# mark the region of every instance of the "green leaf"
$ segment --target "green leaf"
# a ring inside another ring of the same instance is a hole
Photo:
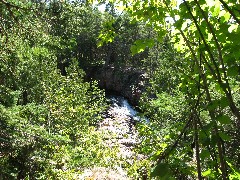
[[[226,12],[224,16],[225,20],[224,18],[224,22],[228,21],[230,18],[231,17],[229,12]]]
[[[232,173],[229,175],[229,179],[231,180],[235,180],[240,179],[240,174],[239,170],[235,169],[235,167],[233,167],[233,165],[229,162],[227,161],[228,166],[231,168]]]
[[[225,107],[229,106],[229,102],[227,98],[226,97],[222,97],[219,101],[219,103],[221,107],[221,108],[225,108]]]
[[[219,132],[219,136],[223,139],[222,140],[226,141],[230,141],[231,139],[231,137],[226,134],[222,132]]]
[[[162,179],[166,179],[169,175],[170,172],[169,167],[167,163],[159,163],[154,169],[151,173],[151,177],[160,177]]]
[[[239,75],[239,67],[237,66],[233,66],[229,68],[228,67],[227,74],[229,76],[233,76],[234,77],[238,75]]]
[[[214,17],[218,16],[220,11],[220,5],[216,5],[215,7],[214,5],[214,10],[212,14]]]
[[[224,94],[224,92],[222,88],[219,83],[216,83],[215,85],[215,89],[222,94]]]
[[[231,120],[229,116],[225,115],[221,115],[217,117],[217,121],[218,121],[222,124],[230,124],[231,122]]]
[[[219,105],[217,100],[216,100],[212,101],[212,102],[208,104],[207,109],[211,111],[211,110],[215,110],[218,106]]]
[[[144,51],[146,48],[147,47],[152,48],[154,45],[154,40],[152,39],[145,39],[141,40],[136,40],[134,44],[135,45],[132,45],[130,49],[131,49],[131,52],[133,55]]]
[[[211,145],[213,145],[213,146],[217,144],[218,140],[219,139],[217,135],[213,134],[215,135],[212,135],[211,140]]]
[[[203,177],[208,176],[212,173],[211,169],[207,169],[209,170],[205,171],[202,173]]]
[[[200,158],[203,160],[206,158],[210,157],[210,154],[208,150],[202,150],[200,154]]]
[[[103,41],[98,41],[97,43],[97,47],[99,47],[103,46]]]
[[[130,49],[133,56],[134,55],[136,54],[144,51],[144,48],[140,46],[134,45],[132,45]]]
[[[237,30],[238,26],[238,24],[232,24],[228,29],[228,30],[231,34],[232,32]]]

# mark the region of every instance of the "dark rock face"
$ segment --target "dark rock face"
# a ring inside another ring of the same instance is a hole
[[[112,66],[107,66],[109,67],[91,67],[86,70],[86,79],[87,81],[92,80],[97,80],[100,88],[104,89],[108,91],[114,92],[128,99],[130,103],[137,106],[141,95],[145,89],[144,90],[144,86],[147,80],[147,76],[145,72],[136,69],[131,67],[121,68],[116,68]]]

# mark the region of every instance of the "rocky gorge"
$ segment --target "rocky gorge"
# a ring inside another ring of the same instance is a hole
[[[80,179],[90,179],[99,180],[103,179],[116,180],[121,180],[123,179],[128,180],[132,179],[128,174],[124,166],[127,163],[131,165],[146,158],[142,155],[135,152],[134,149],[138,143],[141,143],[137,130],[135,126],[139,121],[146,120],[138,116],[138,113],[134,107],[138,106],[142,94],[146,89],[146,85],[148,82],[148,77],[146,72],[133,67],[115,67],[110,65],[108,66],[88,66],[85,70],[86,73],[85,80],[89,82],[93,80],[98,81],[98,87],[105,90],[106,94],[106,100],[108,101],[109,107],[103,116],[103,120],[98,125],[97,131],[104,135],[104,146],[108,147],[114,151],[117,149],[118,153],[117,154],[118,158],[121,159],[120,163],[115,167],[93,167],[85,170]]]
[[[85,68],[86,76],[87,77],[85,77],[87,81],[94,80],[98,81],[98,84],[101,89],[105,89],[106,92],[113,92],[118,95],[125,97],[133,106],[138,105],[141,95],[145,90],[146,85],[148,81],[148,77],[146,72],[133,67],[123,67],[119,68],[112,66],[101,67],[97,66],[93,66],[86,69]]]

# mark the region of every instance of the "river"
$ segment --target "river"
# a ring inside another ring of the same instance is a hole
[[[107,136],[104,140],[105,145],[109,147],[118,147],[119,151],[118,155],[120,159],[132,165],[137,158],[139,160],[144,158],[142,155],[136,154],[133,150],[136,144],[139,143],[138,133],[135,127],[136,123],[142,119],[138,115],[138,113],[128,102],[124,97],[113,95],[107,95],[107,101],[110,105],[107,111],[105,112],[103,121],[98,124],[98,131],[104,132]],[[124,168],[120,163],[114,170],[106,168],[98,167],[94,169],[84,172],[84,177],[92,178],[96,180],[98,179],[121,180],[130,180]],[[111,134],[111,136],[108,135]]]

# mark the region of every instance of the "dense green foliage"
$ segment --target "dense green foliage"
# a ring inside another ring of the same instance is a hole
[[[88,19],[80,19],[82,22],[72,21],[75,12],[72,9],[83,15],[87,12],[91,12],[91,8],[79,6],[82,4],[43,4],[39,7],[38,3],[29,3],[27,6],[24,2],[12,1],[6,2],[0,0],[1,12],[1,18],[5,18],[1,25],[0,76],[1,95],[0,100],[0,123],[1,127],[0,134],[0,144],[1,148],[0,153],[0,179],[65,179],[72,178],[74,174],[86,167],[92,166],[93,164],[104,163],[101,160],[105,153],[110,154],[108,149],[102,145],[101,139],[101,135],[94,131],[96,123],[101,119],[100,113],[104,111],[106,106],[104,98],[104,92],[98,89],[95,82],[88,83],[83,81],[84,73],[79,67],[74,55],[70,55],[77,46],[76,36],[83,32],[84,28],[75,29],[75,25],[83,27],[82,23]],[[62,76],[58,67],[67,59],[69,68],[60,69],[66,73]],[[61,5],[61,12],[57,9],[57,5]],[[62,18],[55,18],[59,16]]]
[[[201,179],[205,177],[213,179],[232,179],[239,178],[239,172],[235,169],[239,169],[239,152],[237,147],[239,146],[239,139],[236,135],[238,131],[240,118],[239,107],[239,54],[236,50],[239,45],[239,22],[239,2],[231,1],[201,1],[195,0],[179,2],[175,1],[164,1],[122,1],[123,7],[132,17],[134,21],[143,22],[154,29],[157,35],[154,37],[136,44],[137,48],[131,49],[134,54],[140,52],[146,47],[154,47],[152,43],[158,44],[156,40],[163,43],[161,48],[155,51],[160,54],[154,61],[148,64],[158,64],[157,68],[150,67],[150,71],[152,75],[152,88],[149,93],[155,92],[158,97],[146,103],[146,99],[143,100],[143,108],[150,119],[151,124],[141,126],[142,131],[144,136],[142,150],[156,160],[156,168],[152,171],[152,176],[158,176],[162,179],[167,179],[171,177],[186,179],[191,177]],[[174,46],[175,50],[171,47],[170,41],[168,44],[169,48],[165,49],[164,38],[167,34]],[[179,55],[175,54],[177,50]]]
[[[113,167],[118,164],[124,164],[131,178],[150,179],[240,179],[240,148],[239,130],[240,126],[240,80],[240,55],[239,51],[240,23],[239,3],[232,0],[183,0],[181,3],[173,0],[151,1],[100,1],[107,3],[105,12],[101,12],[88,1],[56,1],[0,0],[0,157],[0,179],[78,179],[85,168],[96,166]],[[96,124],[102,119],[101,115],[107,107],[103,90],[98,89],[96,81],[84,82],[85,70],[92,66],[103,67],[113,66],[117,68],[133,67],[144,71],[148,74],[149,82],[138,106],[150,122],[138,122],[137,127],[141,142],[135,147],[135,152],[149,158],[142,160],[136,160],[134,164],[124,162],[116,156],[117,151],[104,146],[102,134],[96,131]],[[116,10],[117,5],[123,12]]]

